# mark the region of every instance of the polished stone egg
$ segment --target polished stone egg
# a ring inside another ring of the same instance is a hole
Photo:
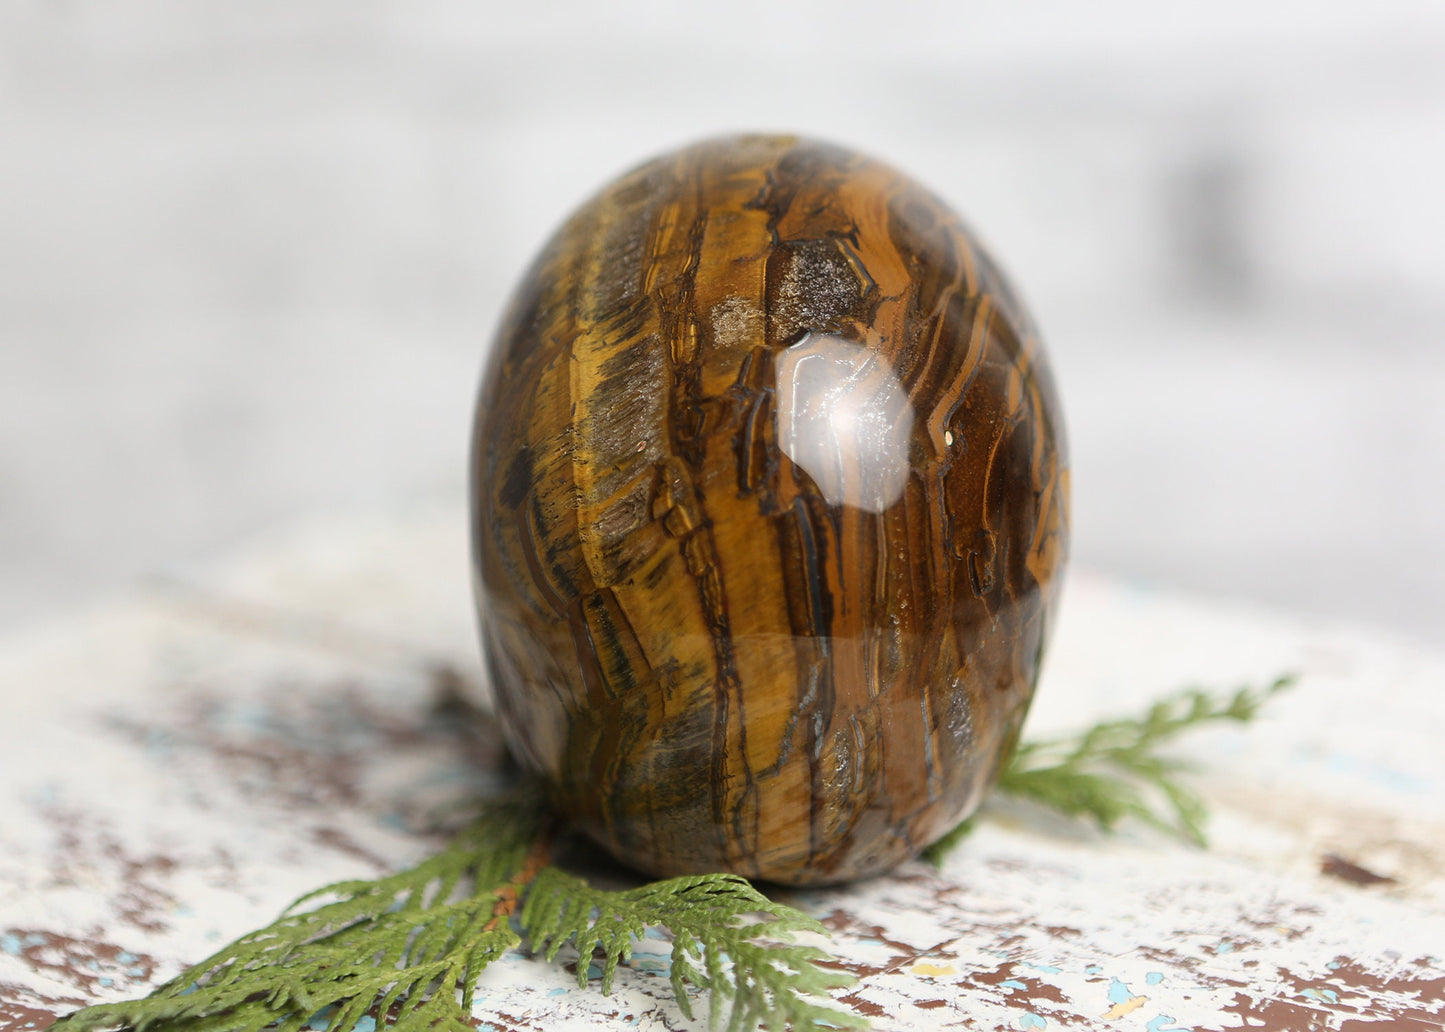
[[[607,185],[556,232],[517,287],[485,370],[475,424],[471,489],[476,599],[496,708],[517,761],[544,781],[556,808],[624,863],[658,876],[724,870],[787,884],[833,883],[884,872],[930,844],[975,809],[1018,739],[1052,621],[1067,545],[1069,477],[1056,389],[1031,320],[993,260],[944,202],[886,164],[842,147],[788,136],[738,136],[707,141],[659,157]]]

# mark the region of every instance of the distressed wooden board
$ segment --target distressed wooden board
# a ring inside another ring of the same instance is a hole
[[[833,929],[832,952],[862,979],[841,1001],[874,1016],[876,1028],[1436,1029],[1445,1021],[1445,690],[1445,657],[1388,637],[1074,575],[1029,732],[1036,736],[1135,708],[1185,682],[1226,687],[1296,669],[1302,682],[1251,729],[1204,732],[1187,744],[1214,812],[1211,851],[1196,851],[1139,830],[1109,840],[1019,806],[999,805],[939,873],[918,862],[854,888],[789,894]],[[376,524],[321,522],[262,544],[246,555],[73,621],[11,636],[0,649],[0,1028],[39,1029],[76,1004],[138,994],[325,881],[372,874],[421,858],[492,777],[499,750],[436,703],[440,684],[476,670],[461,514],[444,510]],[[485,973],[476,1008],[478,1026],[500,1029],[694,1029],[670,1000],[667,941],[649,937],[609,998],[574,987],[575,955],[552,967],[514,953]]]

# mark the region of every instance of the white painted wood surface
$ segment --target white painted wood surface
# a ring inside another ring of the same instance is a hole
[[[840,1002],[873,1015],[877,1029],[1013,1028],[1428,1030],[1441,1027],[1445,1006],[1445,656],[1371,633],[1074,575],[1028,734],[1036,737],[1135,709],[1185,683],[1227,687],[1297,670],[1302,680],[1251,728],[1203,732],[1182,747],[1200,765],[1197,783],[1213,807],[1212,850],[1198,851],[1135,828],[1111,840],[1020,806],[997,805],[939,873],[918,862],[853,888],[787,894],[834,930],[830,949],[862,979]],[[92,614],[11,634],[0,651],[0,1028],[39,1029],[76,1004],[139,994],[325,881],[373,874],[421,858],[475,793],[487,790],[496,758],[434,712],[439,669],[476,672],[462,514],[445,508],[385,522],[319,521]],[[511,954],[484,975],[475,1014],[482,1029],[691,1029],[669,998],[666,940],[646,939],[610,997],[576,989],[568,969]],[[1387,880],[1360,885],[1365,869]]]

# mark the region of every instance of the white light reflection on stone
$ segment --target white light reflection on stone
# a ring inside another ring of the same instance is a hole
[[[884,511],[902,496],[909,474],[908,446],[915,415],[908,397],[887,359],[868,347],[832,335],[809,334],[781,354],[776,368],[776,406],[778,438],[783,452],[812,478],[829,504],[852,506],[875,514]]]

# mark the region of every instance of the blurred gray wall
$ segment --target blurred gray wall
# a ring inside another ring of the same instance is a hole
[[[1436,640],[1445,628],[1445,551],[1439,527],[1445,479],[1445,5],[1431,2],[899,4],[750,2],[723,9],[655,3],[440,3],[5,0],[0,7],[0,624],[41,614],[207,553],[296,514],[461,497],[474,378],[505,293],[550,227],[604,179],[662,148],[730,128],[798,129],[877,152],[949,196],[992,245],[1030,300],[1050,344],[1071,424],[1077,562],[1129,577],[1381,623]]]

